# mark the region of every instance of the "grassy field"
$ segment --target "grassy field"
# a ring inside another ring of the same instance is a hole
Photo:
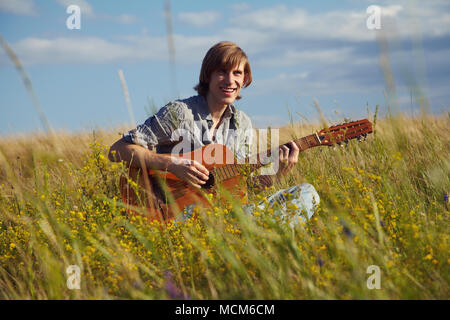
[[[316,148],[304,151],[293,173],[276,188],[307,182],[313,184],[321,196],[320,207],[312,219],[293,228],[273,216],[272,210],[263,210],[252,217],[243,213],[237,201],[229,200],[226,205],[216,205],[213,209],[197,211],[198,219],[175,225],[148,224],[138,217],[128,217],[119,199],[118,178],[124,170],[121,164],[108,162],[107,157],[109,145],[119,138],[120,129],[72,135],[61,133],[52,135],[37,134],[19,137],[0,138],[0,299],[175,299],[179,298],[206,299],[449,299],[448,201],[443,200],[450,190],[450,118],[448,114],[411,118],[401,115],[377,119],[374,134],[370,135],[365,143],[351,142],[344,148]],[[300,137],[321,129],[321,125],[293,125],[282,129],[282,143],[294,136]],[[68,290],[66,268],[77,264],[81,269],[81,290]],[[381,272],[380,289],[369,290],[367,268],[371,265],[379,266]],[[263,193],[250,195],[251,201],[260,201],[274,190],[267,190]]]

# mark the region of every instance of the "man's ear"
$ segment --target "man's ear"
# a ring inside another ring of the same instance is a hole
[[[248,80],[248,73],[245,73],[244,76],[243,84],[242,87],[245,87]]]

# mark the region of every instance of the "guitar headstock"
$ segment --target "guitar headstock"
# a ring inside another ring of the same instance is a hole
[[[333,126],[320,130],[317,134],[321,142],[321,145],[332,145],[335,143],[347,142],[352,139],[358,139],[358,141],[365,140],[368,134],[373,133],[372,123],[368,119],[364,119]]]

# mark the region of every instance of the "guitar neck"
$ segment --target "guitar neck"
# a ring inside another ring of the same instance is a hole
[[[309,135],[293,141],[297,146],[298,147],[300,152],[301,152],[308,149],[314,147],[319,146],[321,145],[321,141],[319,137],[316,133]],[[252,170],[255,170],[260,168],[266,164],[261,163],[262,159],[266,159],[271,156],[272,152],[278,152],[278,150],[281,146],[285,146],[289,148],[290,151],[291,149],[291,145],[289,144],[282,144],[284,145],[280,145],[277,149],[273,150],[269,149],[265,152],[261,153],[257,155],[256,162],[255,164],[251,164],[252,168]]]
[[[255,156],[245,159],[245,164],[227,164],[223,166],[214,169],[216,176],[217,183],[218,182],[234,177],[242,175],[242,170],[244,169],[251,172],[256,170],[268,164],[267,159],[271,157],[272,152],[278,152],[279,147],[286,146],[290,149],[292,147],[288,144],[284,144],[275,149],[269,149],[264,152],[260,153]],[[318,135],[315,133],[293,141],[297,146],[301,152],[307,149],[321,145],[321,141]]]
[[[321,141],[317,133],[313,133],[315,134],[312,134],[296,140],[294,140],[294,142],[300,150],[300,152],[313,147],[319,146],[321,145]],[[283,144],[289,148],[290,148],[290,145],[286,144]]]

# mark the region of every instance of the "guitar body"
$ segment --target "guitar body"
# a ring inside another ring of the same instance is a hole
[[[218,183],[213,174],[214,170],[223,166],[236,163],[234,153],[224,145],[216,144],[210,144],[197,149],[189,153],[179,154],[167,154],[167,156],[175,156],[186,159],[194,160],[205,166],[210,172],[210,177],[204,186],[200,189],[191,186],[174,175],[172,173],[154,170],[149,170],[147,175],[143,175],[138,168],[129,168],[129,172],[130,181],[124,175],[120,179],[119,184],[122,200],[126,204],[128,213],[144,215],[150,220],[166,221],[175,218],[186,207],[193,204],[197,206],[210,207],[210,203],[207,194],[216,194],[219,187],[226,189],[233,195],[245,200],[247,197],[247,190],[246,185],[241,176],[235,176]],[[145,212],[142,208],[146,208]]]

